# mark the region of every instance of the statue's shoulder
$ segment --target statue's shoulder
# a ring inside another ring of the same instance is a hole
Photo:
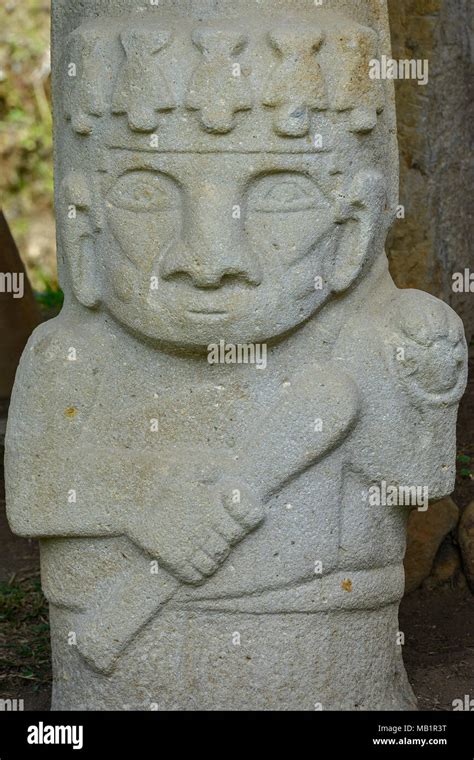
[[[33,332],[22,355],[16,377],[12,400],[11,408],[28,406],[31,414],[40,409],[52,409],[58,404],[68,403],[72,407],[78,394],[92,401],[103,378],[111,364],[112,347],[110,337],[99,321],[79,326],[67,316],[59,315],[58,317],[42,324]]]
[[[68,317],[59,316],[42,324],[35,329],[26,346],[21,359],[19,371],[22,374],[28,373],[39,374],[46,379],[50,380],[52,375],[61,375],[61,367],[68,367],[71,362],[81,375],[91,370],[100,370],[104,365],[112,349],[110,336],[99,321],[88,324],[79,324]]]
[[[452,334],[456,341],[465,335],[462,320],[450,306],[438,298],[424,291],[413,289],[401,289],[394,287],[391,291],[391,296],[386,305],[389,309],[385,309],[388,317],[394,318],[412,334],[418,335],[420,330],[424,339],[433,340],[441,334],[446,335]]]
[[[427,485],[431,499],[442,498],[453,491],[455,476],[455,437],[457,405],[464,391],[467,375],[467,350],[462,322],[452,309],[441,301],[423,292],[412,290],[398,290],[392,285],[373,293],[373,298],[366,298],[343,331],[338,355],[359,386],[363,399],[362,423],[356,445],[350,450],[355,468],[365,472],[375,481],[385,480],[392,483]]]
[[[339,341],[338,352],[355,376],[365,378],[364,382],[377,384],[391,382],[416,405],[448,405],[457,403],[464,392],[467,376],[467,349],[462,321],[448,304],[424,292],[412,289],[401,290],[391,285],[363,303],[344,328]]]
[[[384,308],[382,339],[388,347],[396,376],[415,402],[424,402],[442,406],[457,403],[463,394],[467,379],[467,348],[462,321],[450,306],[426,292],[412,289],[399,290],[395,289],[392,297]]]

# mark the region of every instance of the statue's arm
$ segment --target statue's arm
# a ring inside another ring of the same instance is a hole
[[[291,382],[281,387],[278,397],[273,401],[265,415],[257,421],[257,428],[241,448],[240,467],[245,479],[262,501],[266,501],[269,497],[303,472],[319,462],[341,444],[355,426],[360,410],[360,395],[358,387],[351,376],[333,363],[318,365],[310,363],[309,367],[294,376]]]
[[[21,360],[10,405],[5,458],[7,513],[13,532],[27,537],[116,535],[122,533],[121,514],[132,496],[128,487],[133,460],[104,447],[99,450],[80,442],[96,400],[101,377],[100,363],[81,336],[70,337],[54,321],[39,327],[30,338]],[[72,361],[68,358],[71,347],[77,352],[77,358]]]
[[[103,370],[111,360],[105,342],[95,335],[79,335],[53,323],[42,325],[31,337],[21,360],[11,404],[6,444],[6,479],[8,519],[13,532],[26,537],[96,537],[125,535],[182,580],[196,582],[214,571],[230,549],[262,520],[263,512],[246,487],[229,468],[223,466],[210,473],[205,465],[209,457],[205,452],[173,449],[166,451],[112,447],[105,439],[102,447],[90,442],[102,438],[93,432],[98,419],[106,422],[111,410],[107,405],[94,414],[97,405],[107,398],[107,373]],[[75,348],[78,357],[72,362],[68,359],[69,348]],[[238,500],[233,499],[236,489],[240,495]],[[110,425],[118,423],[110,418]]]
[[[462,321],[448,305],[428,294],[413,290],[400,291],[393,318],[394,331],[392,340],[399,343],[405,354],[395,361],[395,371],[402,391],[412,410],[412,429],[415,440],[413,451],[417,452],[411,460],[414,477],[424,478],[431,499],[439,499],[453,491],[455,483],[456,457],[456,425],[459,402],[465,390],[467,379],[467,349]]]
[[[455,481],[457,407],[465,388],[467,376],[467,350],[462,322],[453,310],[443,302],[425,293],[409,289],[393,291],[392,299],[384,301],[383,311],[376,314],[373,320],[377,327],[365,353],[365,364],[358,372],[366,371],[367,381],[359,443],[355,456],[358,465],[374,482],[383,481],[398,486],[416,486],[426,488],[431,501],[452,493]]]

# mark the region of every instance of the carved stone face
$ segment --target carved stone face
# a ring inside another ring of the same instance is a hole
[[[83,211],[105,205],[86,230],[82,222],[66,226],[66,253],[74,293],[81,303],[89,308],[101,302],[113,317],[135,333],[156,341],[200,349],[221,339],[230,342],[263,342],[285,334],[307,320],[335,292],[346,290],[361,270],[382,201],[381,178],[358,182],[363,194],[351,194],[351,181],[375,169],[386,177],[384,138],[391,124],[385,110],[384,85],[364,75],[369,61],[378,51],[377,31],[326,11],[286,17],[263,8],[257,25],[246,13],[242,17],[197,19],[194,14],[164,14],[86,22],[69,36],[67,60],[78,64],[72,75],[64,64],[64,151],[68,158],[68,172],[82,174],[75,196],[68,201]],[[100,165],[100,190],[91,193],[90,173]],[[83,251],[84,243],[93,243],[93,257]],[[353,243],[347,232],[358,227]]]
[[[196,347],[221,339],[231,342],[264,341],[287,332],[308,318],[331,294],[326,275],[335,247],[335,208],[321,166],[315,156],[234,154],[190,154],[166,153],[155,156],[118,151],[103,187],[105,221],[99,248],[103,270],[102,297],[104,305],[117,320],[129,328],[152,339]]]

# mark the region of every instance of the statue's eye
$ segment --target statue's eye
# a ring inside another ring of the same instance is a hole
[[[136,212],[158,212],[177,207],[178,201],[178,191],[172,180],[164,176],[160,176],[147,171],[131,172],[121,177],[113,187],[108,196],[108,202],[114,206]]]
[[[319,192],[316,186],[311,180],[304,177],[292,179],[264,177],[257,184],[252,193],[251,206],[254,210],[267,213],[276,212],[288,212],[308,210],[316,207],[318,203]]]

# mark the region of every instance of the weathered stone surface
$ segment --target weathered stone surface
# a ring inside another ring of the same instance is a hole
[[[421,292],[396,290],[382,249],[398,203],[396,135],[392,84],[365,76],[370,58],[390,49],[386,12],[379,0],[327,2],[322,9],[311,1],[219,2],[163,0],[155,9],[128,1],[87,0],[78,4],[55,2],[53,15],[58,219],[61,244],[59,263],[66,301],[60,317],[35,331],[21,362],[7,430],[8,517],[16,533],[41,537],[43,587],[51,605],[55,709],[408,709],[414,706],[397,642],[397,607],[402,594],[407,509],[423,497],[441,498],[453,489],[456,411],[467,377],[462,322],[446,305]]]
[[[458,538],[462,556],[462,561],[465,574],[470,588],[474,593],[474,502],[471,502],[465,509],[462,514],[459,525],[458,534]]]
[[[414,510],[410,515],[408,522],[408,535],[406,555],[404,563],[406,576],[405,583],[406,593],[411,592],[420,586],[430,575],[433,567],[433,563],[441,543],[448,533],[455,529],[459,519],[459,509],[452,499],[448,497],[430,505],[428,511],[420,511]]]

